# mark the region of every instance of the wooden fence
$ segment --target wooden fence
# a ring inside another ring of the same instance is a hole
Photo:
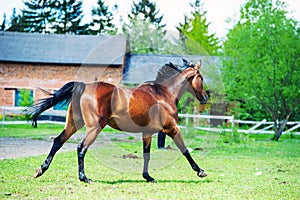
[[[188,128],[191,127],[189,119],[192,119],[193,128],[206,131],[219,132],[232,132],[235,128],[235,131],[242,133],[251,134],[274,134],[273,128],[274,126],[274,122],[269,122],[265,119],[261,121],[256,121],[240,120],[234,119],[234,116],[222,116],[204,115],[182,114],[178,114],[181,119],[180,128],[184,128],[187,134],[188,132]],[[295,132],[300,129],[300,122],[288,122],[287,130],[284,131],[283,134],[287,134],[292,132],[296,135],[300,135],[300,132]],[[211,119],[220,119],[224,121],[223,125],[218,127],[214,127],[210,124]],[[202,121],[201,125],[196,125],[200,123],[196,121],[200,119],[203,119],[207,121],[205,122]]]
[[[8,117],[16,115],[20,115],[24,114],[23,111],[28,107],[2,107],[4,106],[0,107],[0,112],[2,116],[2,119],[0,123],[3,129],[5,125],[14,124],[28,124],[32,123],[30,121],[22,120],[16,121],[6,120]],[[45,116],[49,116],[49,120],[39,120],[38,123],[41,124],[58,124],[63,125],[66,123],[64,122],[54,121],[50,118],[55,117],[65,117],[67,113],[67,111],[63,110],[47,110],[40,115]]]
[[[267,122],[265,119],[261,121],[250,121],[240,120],[234,119],[234,116],[223,116],[203,115],[183,114],[179,114],[179,119],[181,117],[180,128],[185,129],[185,132],[188,133],[188,128],[192,127],[196,129],[207,131],[218,132],[231,132],[235,129],[237,132],[249,134],[274,134],[273,128],[274,124],[273,122]],[[30,124],[30,122],[24,121],[14,121],[6,120],[6,117],[13,115],[18,115],[22,114],[26,107],[0,107],[0,112],[2,115],[2,119],[0,123],[3,129],[5,125],[12,124]],[[48,110],[44,112],[43,111],[42,116],[49,116],[49,120],[39,120],[38,123],[41,124],[60,124],[64,126],[65,122],[59,122],[51,120],[51,117],[65,117],[68,111],[62,110]],[[288,129],[283,132],[283,134],[287,134],[292,132],[296,135],[300,135],[299,128],[300,130],[300,122],[288,122],[287,125]],[[214,119],[219,119],[223,120],[225,125],[218,127],[213,127],[210,121]],[[189,120],[192,119],[193,121]]]

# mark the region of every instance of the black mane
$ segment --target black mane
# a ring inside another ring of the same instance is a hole
[[[194,65],[190,63],[188,63],[184,58],[183,61],[183,66],[178,65],[174,65],[173,63],[166,64],[160,68],[157,74],[155,82],[158,83],[163,82],[163,81],[168,79],[179,73],[180,73],[185,69],[186,69],[190,67],[194,67]]]

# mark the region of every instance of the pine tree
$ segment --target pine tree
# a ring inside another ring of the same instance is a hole
[[[209,34],[208,26],[211,24],[207,22],[206,15],[207,11],[203,11],[203,7],[200,2],[200,0],[196,0],[193,5],[191,2],[192,12],[192,16],[184,15],[184,23],[180,23],[178,29],[180,33],[181,38],[183,41],[187,50],[189,54],[202,54],[217,55],[219,48],[219,41],[215,34]]]
[[[169,48],[169,42],[164,38],[165,34],[165,31],[160,28],[159,28],[157,24],[152,24],[147,20],[142,20],[138,18],[138,16],[134,17],[136,18],[132,18],[129,24],[124,24],[122,28],[123,28],[123,33],[127,35],[130,35],[130,47],[131,52],[136,53],[144,54],[155,53],[171,53],[167,51],[171,48]]]
[[[90,28],[89,32],[94,35],[101,34],[109,34],[111,35],[116,34],[117,30],[117,29],[113,23],[112,24],[113,19],[113,15],[111,11],[110,13],[108,6],[106,6],[104,0],[98,0],[97,5],[97,7],[92,9],[92,16],[93,20],[91,24],[90,23]]]
[[[129,23],[123,22],[122,29],[123,33],[130,35],[130,47],[132,52],[137,53],[170,53],[170,43],[165,39],[165,35],[166,31],[163,29],[165,25],[162,25],[161,23],[163,16],[157,16],[159,12],[156,8],[156,4],[151,2],[148,0],[141,0],[138,2],[133,2],[133,5],[131,7],[131,13],[128,13]]]
[[[82,5],[82,1],[80,0],[58,0],[60,1],[55,1],[55,5],[54,5],[57,12],[55,16],[55,20],[52,24],[52,28],[54,31],[54,33],[63,34],[83,34],[81,33],[85,31],[86,26],[81,26],[80,24],[83,17]]]
[[[54,11],[52,8],[55,1],[51,0],[31,0],[24,2],[25,7],[22,11],[22,15],[24,19],[24,21],[22,21],[25,33],[26,32],[34,32],[43,33],[47,32],[47,27],[51,22],[55,20],[53,16],[54,15]]]
[[[4,13],[3,17],[3,21],[1,25],[1,30],[0,31],[5,31],[6,23],[6,14]]]
[[[137,15],[138,16],[143,20],[149,20],[151,24],[152,23],[158,25],[159,28],[161,28],[165,27],[165,24],[161,24],[163,18],[163,14],[162,16],[157,16],[159,13],[159,9],[158,11],[155,3],[150,1],[151,0],[139,0],[137,3],[133,1],[133,5],[131,7],[131,12],[128,16],[130,20],[135,20]]]
[[[17,8],[13,8],[12,14],[10,18],[10,25],[8,29],[5,31],[18,32],[25,32],[24,22],[24,18],[21,14],[17,14],[16,9]]]

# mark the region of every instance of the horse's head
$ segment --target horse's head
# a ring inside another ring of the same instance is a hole
[[[187,88],[187,91],[193,95],[199,100],[201,104],[206,104],[209,97],[207,93],[204,88],[203,83],[203,78],[199,70],[201,66],[202,62],[200,61],[195,65],[192,63],[191,62],[189,63],[185,60],[183,60],[186,74],[186,78],[190,85],[191,86]]]

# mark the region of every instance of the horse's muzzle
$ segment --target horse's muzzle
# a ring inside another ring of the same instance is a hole
[[[207,103],[207,102],[209,98],[209,92],[208,92],[204,94],[202,94],[202,99],[200,100],[200,104],[202,104],[202,105]]]

